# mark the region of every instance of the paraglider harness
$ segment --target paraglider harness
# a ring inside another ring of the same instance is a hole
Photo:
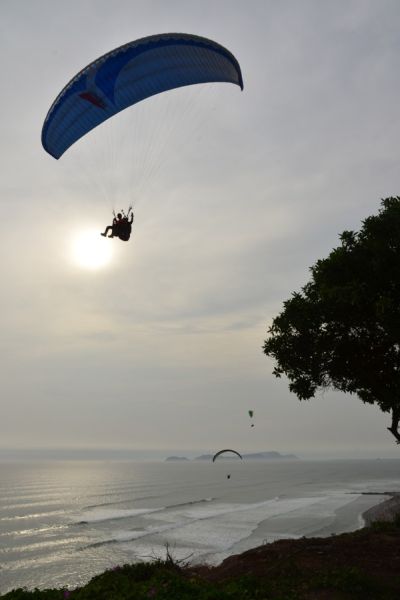
[[[114,218],[112,230],[114,236],[118,237],[121,241],[128,241],[130,237],[132,229],[132,224],[134,219],[134,215],[132,206],[129,206],[127,213],[122,210],[121,209],[122,219],[119,220],[118,221],[114,209],[113,212]],[[131,215],[131,220],[128,219]]]

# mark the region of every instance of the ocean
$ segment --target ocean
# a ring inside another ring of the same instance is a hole
[[[202,461],[162,462],[100,461],[0,461],[0,594],[15,588],[75,587],[85,583],[96,574],[122,564],[165,557],[167,545],[170,553],[178,560],[195,563],[217,564],[228,556],[278,539],[328,535],[354,530],[363,526],[362,512],[386,499],[382,492],[400,491],[400,460],[371,460],[303,461],[256,461],[224,460],[214,463]]]

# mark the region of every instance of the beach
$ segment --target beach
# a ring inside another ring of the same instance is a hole
[[[389,497],[388,498],[365,511],[362,515],[366,526],[369,526],[373,523],[379,521],[390,522],[395,520],[400,514],[400,492],[386,492],[382,495]]]

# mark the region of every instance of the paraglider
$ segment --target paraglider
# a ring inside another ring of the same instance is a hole
[[[250,418],[252,419],[254,414],[254,411],[253,410],[249,410],[248,413]],[[254,423],[252,421],[251,426],[252,427],[254,427]]]
[[[74,144],[92,130],[123,110],[153,96],[178,88],[200,84],[223,82],[235,84],[243,91],[243,81],[239,63],[232,53],[220,44],[204,37],[182,33],[162,33],[135,40],[114,49],[101,56],[82,69],[68,82],[55,99],[48,112],[44,121],[41,137],[43,148],[57,160]],[[129,241],[133,221],[127,222],[118,218],[102,235],[110,237],[117,237],[124,241]]]
[[[238,452],[234,450],[230,449],[224,449],[219,451],[213,456],[212,461],[212,462],[216,462],[215,461],[221,454],[229,452],[234,454],[238,456],[242,461],[243,459],[242,455]]]
[[[42,144],[45,150],[56,159],[60,158],[68,148],[94,128],[126,108],[157,94],[180,87],[203,83],[220,82],[234,83],[243,89],[243,81],[239,63],[230,51],[214,41],[194,35],[178,33],[164,33],[143,38],[130,42],[113,50],[98,58],[75,75],[61,91],[51,106],[45,119],[42,131]]]
[[[132,228],[132,224],[134,219],[134,214],[132,208],[133,207],[129,207],[127,215],[122,211],[115,216],[115,212],[112,225],[107,226],[104,232],[101,233],[102,236],[112,238],[117,237],[123,241],[128,241],[130,237]],[[111,231],[110,235],[107,234]]]
[[[225,453],[232,453],[236,455],[237,455],[242,461],[243,459],[242,455],[238,452],[234,450],[230,449],[224,449],[219,451],[213,456],[212,460],[213,464],[219,456]],[[231,474],[229,472],[226,476],[226,478],[229,480],[231,478]],[[231,458],[233,457],[228,457]]]

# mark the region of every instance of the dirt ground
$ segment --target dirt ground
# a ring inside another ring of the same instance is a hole
[[[352,567],[380,580],[392,581],[396,587],[400,579],[400,528],[392,528],[388,530],[367,527],[354,532],[323,538],[305,538],[294,540],[281,540],[252,549],[241,554],[228,557],[217,567],[198,566],[192,569],[196,575],[211,581],[221,581],[247,575],[273,578],[279,575],[285,567],[297,569],[306,577],[320,571]],[[367,511],[363,516],[368,525],[377,520],[392,521],[400,512],[400,494],[395,494],[389,500]],[[330,600],[345,597],[322,590],[316,595],[309,595],[310,599]]]
[[[364,529],[354,533],[345,534],[324,538],[304,538],[296,540],[280,540],[225,559],[222,564],[216,567],[199,566],[194,569],[199,575],[213,581],[219,581],[242,575],[251,574],[262,576],[273,573],[275,569],[281,569],[283,563],[289,562],[304,571],[315,571],[325,567],[331,569],[338,567],[357,567],[371,574],[381,577],[396,577],[400,575],[400,529],[396,532],[373,531],[368,529]]]

